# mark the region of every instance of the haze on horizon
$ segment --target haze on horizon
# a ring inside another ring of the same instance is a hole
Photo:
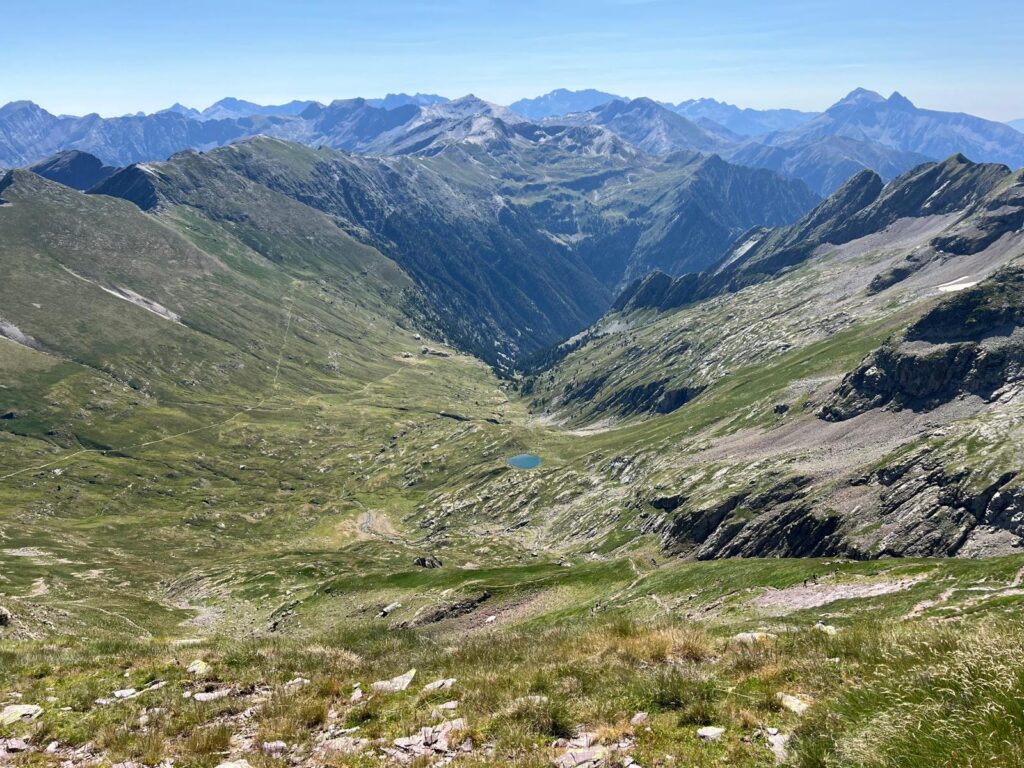
[[[770,5],[756,1],[675,3],[668,0],[568,0],[554,5],[540,0],[487,4],[463,0],[382,0],[372,5],[306,0],[287,3],[271,0],[181,0],[172,6],[104,0],[86,4],[55,0],[44,5],[15,4],[5,8],[6,54],[0,64],[0,102],[29,99],[56,113],[114,115],[162,109],[177,101],[200,109],[227,95],[263,103],[385,95],[389,92],[429,92],[455,97],[469,93],[503,104],[559,88],[596,88],[633,97],[642,95],[670,102],[708,96],[747,107],[822,110],[857,86],[888,94],[897,89],[920,106],[1008,120],[1024,117],[1024,81],[1018,45],[1024,32],[1024,5],[1008,0],[984,0],[972,4],[913,1],[900,3],[788,0]]]

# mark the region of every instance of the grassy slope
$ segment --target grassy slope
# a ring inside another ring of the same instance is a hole
[[[39,744],[56,738],[64,753],[92,741],[94,757],[212,766],[229,754],[263,764],[259,742],[284,738],[299,759],[310,755],[329,726],[360,725],[360,734],[391,740],[429,722],[434,704],[456,697],[477,744],[492,744],[462,759],[467,764],[547,765],[556,752],[551,742],[582,724],[608,741],[627,733],[635,710],[651,711],[650,731],[638,728],[633,753],[644,766],[672,757],[690,764],[770,765],[772,757],[756,728],[768,725],[796,735],[792,759],[801,765],[904,765],[908,755],[924,754],[922,765],[940,765],[954,742],[965,765],[993,755],[1009,766],[1021,748],[1012,717],[989,718],[977,701],[1004,702],[1021,693],[1017,587],[1021,557],[979,562],[667,561],[629,524],[638,511],[629,494],[638,472],[649,487],[676,482],[687,453],[713,439],[776,423],[771,407],[792,382],[840,374],[889,333],[888,322],[855,325],[750,367],[715,380],[697,407],[607,432],[583,436],[543,426],[475,359],[418,354],[421,343],[396,299],[408,284],[389,262],[332,230],[323,220],[295,221],[266,207],[260,227],[213,222],[184,207],[147,217],[123,202],[83,197],[52,186],[18,195],[17,185],[5,191],[3,255],[12,277],[3,296],[4,318],[44,343],[50,354],[0,340],[5,406],[19,412],[0,432],[0,600],[15,616],[0,645],[0,689],[47,708],[38,724],[7,727]],[[349,685],[396,675],[413,665],[421,671],[410,692],[349,706]],[[127,286],[181,314],[181,327],[67,274],[62,265],[99,283]],[[399,625],[485,591],[490,595],[477,611],[410,631]],[[956,733],[935,733],[936,712],[962,729],[996,729],[1000,738],[964,748]],[[98,706],[94,699],[157,678],[169,686],[116,706]],[[690,479],[710,499],[746,477],[711,478],[719,467],[704,467]],[[778,707],[776,692],[810,694],[818,704],[802,721]],[[727,639],[736,631],[761,628],[777,632],[780,641],[750,649]],[[503,460],[523,450],[538,451],[546,461],[537,472],[514,472]],[[841,599],[848,588],[899,581],[909,588],[873,597]],[[208,705],[182,699],[182,691],[225,686],[233,695]],[[453,694],[423,695],[419,684],[446,674],[460,678]],[[316,227],[333,247],[307,248],[288,234]],[[62,221],[86,205],[95,231],[70,232]],[[703,723],[726,726],[725,739],[707,746],[694,736]],[[209,660],[214,669],[198,682],[182,669],[193,657]],[[411,564],[422,554],[439,554],[445,567],[426,571]],[[819,617],[841,628],[834,639],[811,629]],[[185,259],[190,282],[178,286],[167,277]],[[39,249],[39,231],[58,233],[52,252]],[[334,756],[336,764],[377,764],[377,759]],[[314,682],[297,690],[280,687],[298,674]],[[148,706],[166,710],[141,726],[138,718]],[[546,703],[513,703],[526,694],[543,694]],[[377,613],[400,602],[385,621]]]

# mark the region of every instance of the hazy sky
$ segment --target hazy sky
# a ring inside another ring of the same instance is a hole
[[[594,87],[630,96],[644,95],[667,101],[709,96],[750,107],[788,106],[819,111],[859,85],[887,94],[897,89],[923,107],[971,112],[994,119],[1024,118],[1024,3],[1019,0],[842,0],[721,0],[690,2],[667,0],[470,0],[331,2],[324,0],[88,0],[0,0],[0,102],[30,98],[53,112],[117,114],[160,109],[176,101],[201,108],[226,95],[272,104],[297,98],[322,100],[417,90],[454,97],[470,92],[500,104],[560,87]]]

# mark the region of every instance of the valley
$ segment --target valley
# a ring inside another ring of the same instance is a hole
[[[1022,449],[1024,181],[1021,170],[956,154],[876,171],[859,167],[812,192],[803,181],[731,162],[720,130],[701,147],[656,145],[691,130],[637,99],[528,122],[473,102],[344,107],[376,121],[401,108],[413,116],[347,150],[262,134],[113,169],[126,159],[67,154],[0,175],[0,759],[19,765],[221,766],[328,765],[660,765],[931,766],[1013,764],[1021,758]],[[729,116],[811,134],[837,116]],[[294,120],[291,114],[227,119]]]

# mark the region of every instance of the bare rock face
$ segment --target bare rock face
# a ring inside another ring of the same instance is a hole
[[[858,368],[848,374],[819,412],[820,418],[829,421],[843,421],[875,408],[929,410],[962,395],[969,394],[989,400],[1004,392],[1006,388],[1024,381],[1024,269],[1011,267],[1003,269],[978,285],[967,288],[941,303],[910,327],[902,338],[892,340],[868,356]]]

